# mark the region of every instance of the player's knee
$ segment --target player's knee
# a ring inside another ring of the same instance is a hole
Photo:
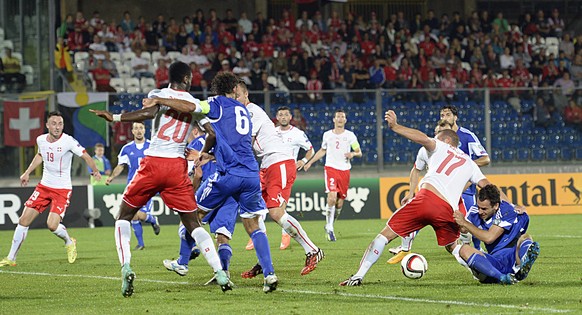
[[[216,237],[217,243],[219,245],[223,244],[227,244],[229,243],[229,239],[226,235],[219,233],[218,233]]]
[[[51,232],[55,232],[57,229],[59,225],[59,223],[49,222],[47,222],[47,226],[48,228]]]
[[[528,240],[533,240],[531,236],[529,234],[525,233],[526,234],[522,234],[518,240],[519,245],[520,244],[524,241],[530,239]]]
[[[286,213],[283,207],[276,207],[274,208],[270,208],[269,210],[269,214],[272,219],[280,224],[281,224],[281,220],[285,214]]]

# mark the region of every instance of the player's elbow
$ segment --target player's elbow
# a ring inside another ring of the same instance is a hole
[[[493,243],[497,240],[497,239],[498,238],[493,235],[487,235],[482,241],[487,244],[489,245]]]
[[[480,166],[486,166],[490,164],[490,160],[489,156],[484,156],[479,159],[480,161]]]

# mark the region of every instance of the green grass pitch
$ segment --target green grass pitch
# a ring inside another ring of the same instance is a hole
[[[385,264],[391,256],[387,249],[400,241],[389,244],[380,260],[367,275],[362,287],[338,287],[339,282],[355,273],[361,257],[368,244],[384,225],[386,220],[337,221],[336,226],[338,241],[334,243],[325,242],[323,221],[302,222],[313,241],[325,250],[326,256],[315,271],[302,277],[300,271],[304,263],[304,252],[296,242],[284,252],[278,249],[281,229],[271,222],[267,224],[274,264],[280,283],[277,291],[269,294],[262,293],[262,276],[251,280],[241,278],[239,274],[254,265],[256,259],[254,251],[244,251],[248,238],[239,224],[232,243],[233,253],[231,268],[232,279],[236,286],[234,290],[223,293],[218,286],[202,286],[213,274],[202,257],[190,262],[190,273],[183,278],[163,268],[162,259],[176,258],[179,244],[176,226],[163,226],[160,236],[154,236],[149,226],[144,226],[146,250],[132,253],[132,266],[137,275],[134,296],[124,299],[120,292],[120,269],[114,243],[113,228],[69,229],[70,234],[78,240],[78,261],[68,265],[62,242],[47,230],[31,230],[19,254],[16,267],[0,268],[0,314],[112,314],[116,313],[189,314],[256,314],[523,314],[582,313],[582,285],[580,264],[582,260],[582,215],[532,216],[528,232],[541,244],[541,254],[527,279],[513,286],[481,285],[442,248],[437,247],[434,232],[429,228],[420,232],[412,250],[425,256],[429,265],[428,273],[420,280],[411,280],[404,277],[399,266]],[[7,255],[13,231],[1,231],[0,236],[0,254]],[[132,238],[132,248],[137,242]]]

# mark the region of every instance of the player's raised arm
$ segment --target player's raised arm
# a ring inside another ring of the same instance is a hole
[[[398,124],[396,114],[393,110],[388,110],[385,114],[385,119],[392,130],[396,133],[404,137],[425,147],[429,152],[433,152],[436,148],[436,144],[435,140],[429,137],[425,134],[418,130],[411,128],[406,127]]]
[[[154,118],[157,111],[159,107],[155,106],[141,109],[136,111],[119,114],[113,114],[109,111],[97,110],[89,110],[89,111],[102,118],[110,122],[116,122],[120,121],[129,122],[139,122],[150,119]]]
[[[30,173],[36,169],[43,161],[42,157],[39,152],[35,157],[34,157],[26,171],[20,176],[21,186],[25,186],[28,184],[29,178]]]
[[[157,105],[164,105],[169,107],[180,112],[185,112],[187,113],[192,112],[206,114],[210,111],[210,106],[207,101],[191,102],[184,100],[180,99],[160,98],[154,97],[156,98],[146,98],[142,100],[142,104],[144,108],[154,107]]]

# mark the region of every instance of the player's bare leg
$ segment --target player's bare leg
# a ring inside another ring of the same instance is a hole
[[[363,256],[357,273],[353,275],[346,280],[340,283],[340,286],[357,286],[361,285],[364,277],[371,267],[377,262],[381,255],[386,245],[391,241],[398,236],[387,224],[383,229],[369,245]]]
[[[182,223],[195,241],[202,254],[215,273],[217,283],[223,291],[232,290],[232,284],[227,275],[222,268],[218,254],[211,236],[201,225],[199,215],[203,215],[197,211],[193,212],[179,212]]]
[[[62,217],[56,213],[51,212],[48,216],[47,221],[47,226],[52,233],[63,240],[65,242],[65,246],[69,263],[74,263],[77,257],[76,239],[70,237],[65,226],[61,223]]]
[[[306,255],[306,260],[305,265],[301,272],[301,275],[305,275],[314,270],[317,266],[318,262],[324,258],[324,254],[322,250],[315,245],[310,239],[299,222],[285,211],[286,203],[283,203],[282,206],[269,209],[269,214],[273,220],[279,224],[289,235],[303,247]]]
[[[271,258],[270,248],[268,243],[268,239],[266,235],[259,227],[259,219],[260,215],[251,216],[247,217],[242,217],[243,226],[251,238],[254,244],[254,246],[259,263],[258,265],[261,269],[261,271],[264,275],[264,279],[263,292],[268,293],[276,290],[278,284],[278,280],[275,274]]]
[[[29,227],[32,223],[40,214],[39,212],[34,209],[27,207],[25,207],[21,216],[19,219],[19,222],[15,230],[10,251],[7,257],[0,261],[0,267],[9,266],[16,266],[16,258],[19,250],[22,244],[26,238]]]
[[[133,294],[133,282],[136,276],[130,267],[131,257],[130,241],[131,239],[131,228],[130,221],[141,208],[135,208],[129,205],[124,200],[120,207],[119,217],[115,223],[115,238],[119,261],[122,267],[121,271],[122,275],[122,295],[127,298]]]

